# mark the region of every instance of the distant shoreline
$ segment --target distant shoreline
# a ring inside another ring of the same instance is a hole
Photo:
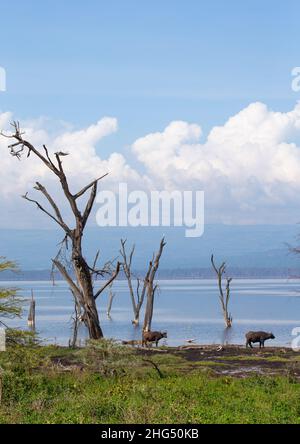
[[[236,279],[300,279],[300,270],[293,268],[246,268],[228,267],[228,275]],[[167,269],[158,271],[157,280],[186,280],[209,279],[215,279],[215,275],[210,268],[200,268],[196,269]],[[0,281],[45,281],[45,282],[53,280],[53,276],[55,281],[63,281],[64,279],[56,272],[52,274],[50,270],[26,270],[17,272],[5,271],[0,274]],[[134,275],[142,277],[145,275],[145,271],[135,270]],[[118,280],[125,280],[125,277],[121,271]]]

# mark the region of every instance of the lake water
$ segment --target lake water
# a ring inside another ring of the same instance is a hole
[[[300,327],[300,280],[235,280],[232,285],[232,294],[230,306],[230,310],[233,316],[233,326],[227,334],[219,305],[218,292],[215,280],[165,280],[159,282],[160,289],[157,294],[152,326],[153,330],[168,330],[168,338],[165,344],[172,345],[182,345],[189,339],[195,339],[198,344],[219,344],[225,342],[243,345],[245,332],[252,330],[272,331],[277,338],[268,344],[289,346],[293,338],[292,333],[293,328]],[[36,301],[36,327],[41,337],[48,342],[62,344],[67,344],[69,339],[72,325],[71,317],[73,310],[72,298],[65,282],[58,281],[54,287],[51,282],[0,282],[1,286],[19,287],[21,295],[29,299],[32,288]],[[98,305],[102,327],[106,337],[125,340],[138,339],[142,338],[140,328],[134,328],[131,323],[132,310],[126,281],[115,281],[113,290],[116,294],[112,308],[111,321],[106,317],[107,293],[99,298]],[[12,320],[5,320],[10,326],[27,328],[27,302],[23,319]],[[83,328],[80,336],[84,338],[86,333]]]

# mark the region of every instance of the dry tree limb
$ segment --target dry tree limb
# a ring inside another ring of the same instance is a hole
[[[163,379],[164,377],[163,373],[162,373],[157,364],[153,361],[149,359],[143,358],[143,361],[151,364],[158,373],[160,378]]]

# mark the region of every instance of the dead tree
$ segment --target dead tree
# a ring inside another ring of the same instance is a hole
[[[35,331],[35,309],[36,303],[34,297],[32,289],[31,291],[31,298],[29,311],[28,318],[28,326],[32,329],[30,330]]]
[[[222,280],[223,276],[226,272],[226,264],[227,263],[223,262],[220,267],[217,267],[214,262],[214,257],[212,254],[211,259],[211,261],[213,268],[217,275],[218,284],[219,292],[219,298],[221,305],[224,319],[226,327],[229,328],[232,326],[232,322],[233,320],[231,315],[228,311],[228,306],[230,298],[230,284],[232,280],[232,278],[227,278],[229,277],[225,276],[226,281],[225,294],[224,293]]]
[[[159,250],[154,259],[150,262],[149,266],[150,270],[148,278],[146,283],[147,293],[147,301],[144,320],[143,331],[146,332],[151,331],[151,328],[153,313],[155,294],[159,285],[155,284],[154,281],[157,271],[159,267],[160,260],[163,252],[164,247],[166,244],[164,238],[161,239]]]
[[[136,279],[136,287],[134,291],[133,286],[132,277],[133,279],[132,270],[132,261],[135,249],[135,244],[132,248],[128,258],[126,250],[126,240],[121,240],[121,246],[120,253],[122,257],[122,267],[127,280],[130,295],[133,309],[134,319],[132,320],[132,324],[137,326],[139,324],[140,312],[144,302],[147,287],[150,274],[152,267],[151,261],[145,276],[143,280],[142,289],[141,286],[141,279],[139,278]]]
[[[73,228],[64,221],[60,208],[44,186],[40,183],[36,182],[35,190],[42,194],[51,209],[47,209],[36,200],[29,198],[27,193],[22,197],[35,205],[61,227],[64,232],[64,238],[63,242],[66,246],[70,241],[70,260],[75,278],[74,279],[69,271],[59,259],[59,255],[52,260],[54,265],[67,282],[75,298],[78,305],[82,310],[82,318],[88,330],[90,339],[99,339],[103,337],[103,333],[100,325],[96,302],[101,293],[106,289],[117,276],[120,268],[119,262],[114,269],[98,269],[96,264],[99,254],[97,253],[96,258],[91,268],[84,257],[82,246],[82,240],[85,228],[94,204],[97,192],[98,183],[107,173],[89,183],[76,193],[71,192],[68,180],[63,167],[63,157],[69,154],[61,151],[50,155],[45,144],[42,149],[37,148],[23,138],[24,133],[20,129],[19,122],[13,122],[12,125],[14,132],[10,135],[0,134],[15,141],[9,147],[11,155],[20,160],[23,154],[27,152],[27,159],[30,155],[34,155],[57,177],[67,202],[71,210],[74,222]],[[78,199],[86,195],[89,191],[89,196],[82,211],[78,205]],[[99,287],[95,289],[97,277],[103,277],[108,274],[106,282]]]
[[[69,343],[69,347],[72,348],[76,348],[77,344],[79,329],[80,325],[83,320],[82,315],[82,311],[81,307],[78,302],[75,295],[73,293],[74,305],[74,311],[72,317],[73,322],[72,329],[72,338],[70,338]]]
[[[110,320],[111,318],[111,312],[113,301],[115,297],[116,293],[112,291],[112,284],[110,285],[109,296],[107,310],[107,316]]]

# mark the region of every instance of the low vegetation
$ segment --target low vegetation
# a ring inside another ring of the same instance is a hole
[[[211,348],[190,348],[174,349],[162,348],[150,350],[135,349],[104,340],[90,343],[83,349],[71,349],[52,346],[10,346],[7,351],[0,353],[1,379],[0,423],[228,423],[300,423],[300,381],[298,356],[287,350],[267,351],[238,349],[233,347],[223,351],[218,351]]]

